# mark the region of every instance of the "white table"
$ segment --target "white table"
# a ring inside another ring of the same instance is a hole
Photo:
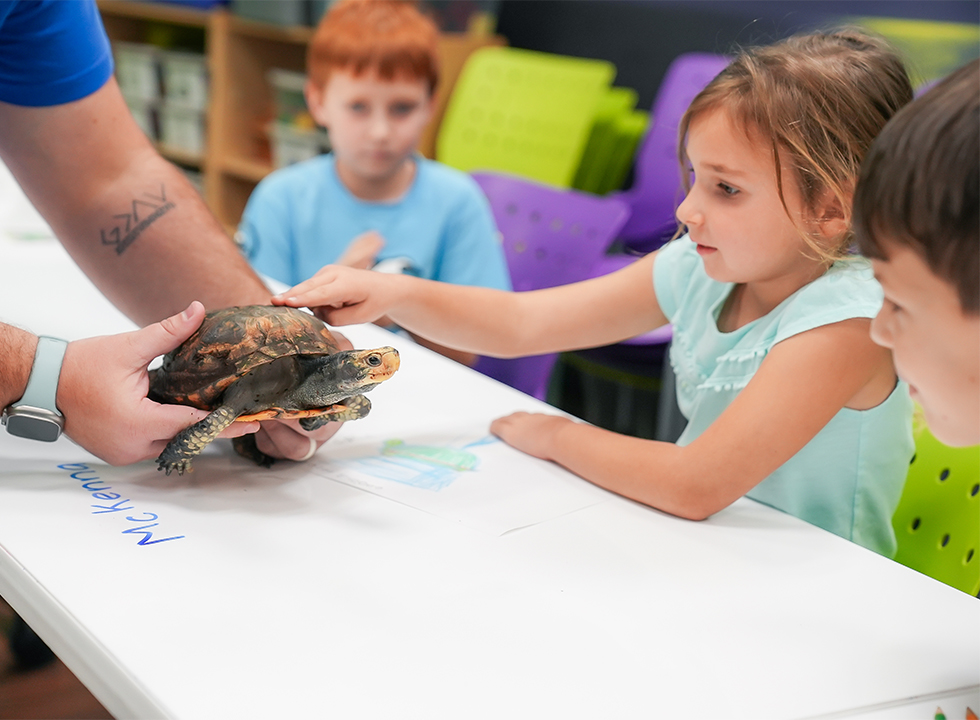
[[[408,444],[446,442],[484,430],[492,418],[515,409],[541,408],[536,401],[368,326],[348,331],[357,346],[395,342],[404,354],[400,373],[373,393],[373,416],[347,425],[314,464],[281,463],[269,470],[249,467],[219,442],[188,476],[166,478],[150,463],[109,469],[66,440],[47,446],[0,434],[0,592],[115,716],[124,717],[221,718],[319,717],[364,718],[677,718],[928,717],[939,704],[951,719],[980,706],[980,604],[977,600],[785,514],[744,499],[703,523],[683,521],[599,490],[570,474],[497,445],[481,472],[456,481],[453,488],[520,482],[521,491],[496,505],[419,509],[407,495],[397,501],[364,489],[330,479],[331,452],[349,453],[397,436]],[[132,327],[88,283],[55,242],[0,240],[5,282],[0,287],[0,316],[39,332],[74,338]],[[93,493],[108,485],[123,495],[131,510],[96,512]],[[543,518],[522,522],[522,513],[537,507]]]

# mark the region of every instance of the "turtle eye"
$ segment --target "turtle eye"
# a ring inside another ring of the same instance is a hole
[[[373,354],[367,357],[366,361],[369,366],[373,367],[377,367],[382,364],[382,360],[380,356],[381,355]]]

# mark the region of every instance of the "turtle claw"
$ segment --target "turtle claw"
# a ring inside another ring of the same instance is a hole
[[[182,475],[186,472],[193,472],[193,469],[190,458],[186,458],[175,461],[168,461],[158,457],[158,471],[164,471],[168,477],[175,470],[178,475]]]

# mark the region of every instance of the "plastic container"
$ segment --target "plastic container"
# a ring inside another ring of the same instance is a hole
[[[327,132],[323,128],[301,129],[292,125],[276,122],[272,122],[267,128],[275,168],[281,168],[299,162],[310,159],[329,151],[330,147]]]
[[[244,18],[255,21],[280,25],[308,25],[310,21],[310,3],[306,0],[232,0],[230,6],[233,13]]]
[[[228,5],[229,0],[156,0],[156,2],[179,5],[204,10],[208,10]]]
[[[291,125],[303,130],[314,130],[316,125],[307,107],[303,90],[306,80],[305,74],[281,69],[274,68],[267,71],[267,79],[273,90],[275,113],[275,121],[282,124]]]
[[[139,43],[114,42],[112,46],[115,58],[116,75],[122,94],[129,99],[147,101],[155,101],[160,99],[159,50],[153,46]]]
[[[159,105],[159,116],[160,142],[168,148],[190,154],[199,155],[204,155],[206,131],[205,116],[202,111],[164,102]]]
[[[159,52],[159,61],[163,85],[164,98],[168,104],[199,110],[206,110],[208,97],[208,79],[206,58],[203,54],[173,50]]]

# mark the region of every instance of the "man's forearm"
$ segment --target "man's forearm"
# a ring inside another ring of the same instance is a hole
[[[172,164],[161,158],[133,120],[113,79],[87,98],[58,106],[34,108],[0,104],[0,149],[7,164],[27,194],[76,261],[106,296],[133,320],[144,325],[183,310],[195,298],[212,308],[229,305],[268,302],[269,294],[192,186]]]
[[[181,311],[193,300],[200,300],[209,310],[232,305],[268,302],[270,294],[195,191],[177,169],[154,152],[140,167],[140,172],[115,184],[76,227],[55,230],[72,257],[107,297],[138,324],[145,325]]]

